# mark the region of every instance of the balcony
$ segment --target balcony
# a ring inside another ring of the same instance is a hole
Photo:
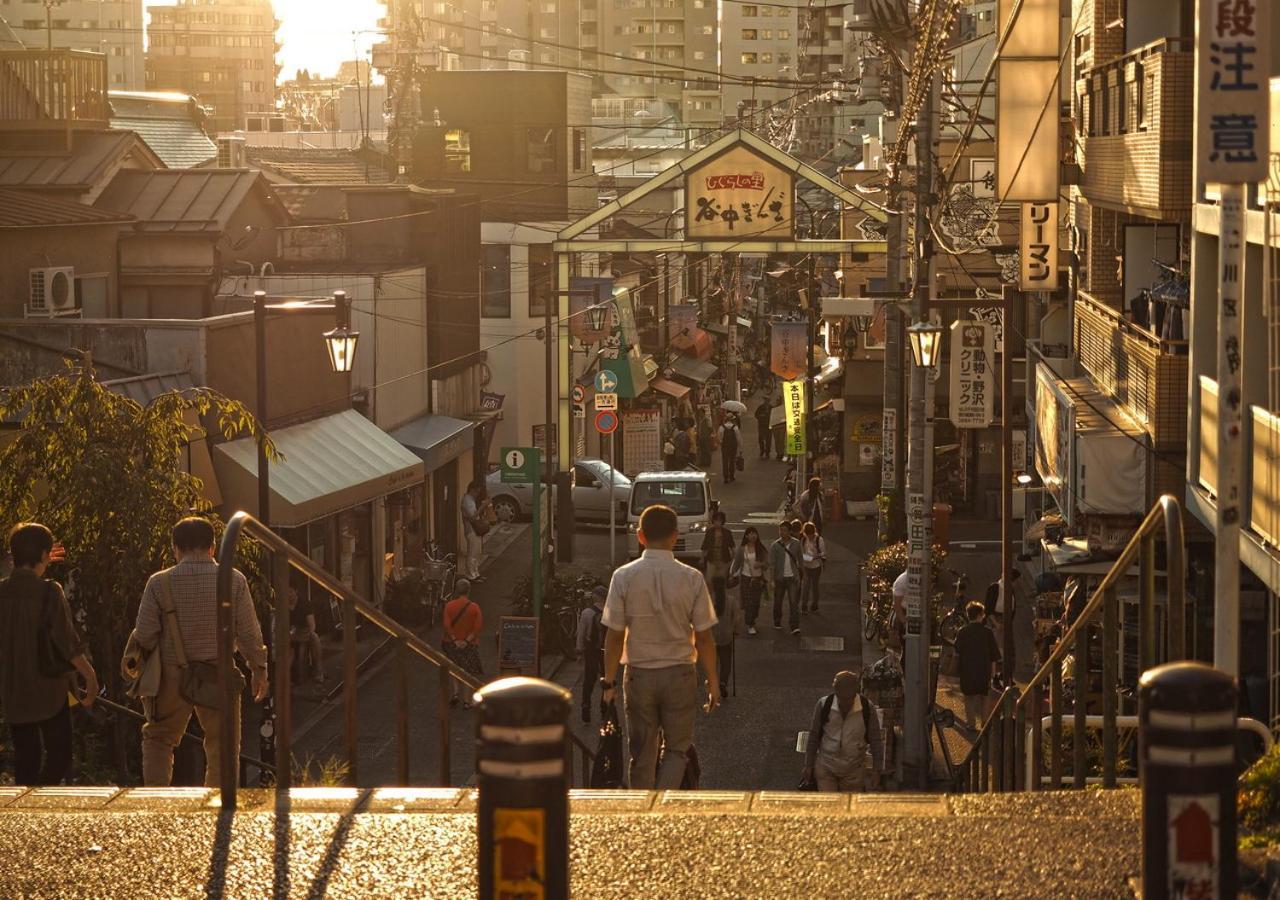
[[[1187,431],[1186,405],[1188,370],[1187,342],[1162,339],[1148,330],[1126,320],[1119,312],[1082,291],[1077,294],[1074,319],[1074,344],[1081,365],[1098,388],[1113,397],[1144,429],[1157,449],[1185,450]]]
[[[1083,169],[1079,188],[1089,201],[1155,218],[1186,216],[1191,199],[1192,102],[1193,58],[1188,40],[1167,37],[1104,64],[1084,71],[1076,84]]]
[[[69,131],[74,127],[103,128],[108,126],[109,112],[107,102],[107,59],[104,54],[66,49],[0,51],[0,131]]]

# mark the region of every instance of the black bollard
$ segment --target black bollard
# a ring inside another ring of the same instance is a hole
[[[556,900],[569,897],[568,856],[568,793],[570,773],[567,768],[568,719],[571,694],[549,681],[517,676],[490,683],[477,692],[479,703],[477,756],[479,872],[479,897],[483,900],[520,897]]]
[[[1236,896],[1237,870],[1236,784],[1238,771],[1236,747],[1237,687],[1233,677],[1198,662],[1176,662],[1150,669],[1141,677],[1139,693],[1139,750],[1142,793],[1143,897],[1147,900],[1163,898],[1228,898]]]

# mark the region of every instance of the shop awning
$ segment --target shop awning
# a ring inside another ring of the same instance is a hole
[[[1083,538],[1064,538],[1060,544],[1053,544],[1042,538],[1041,547],[1053,570],[1061,574],[1090,575],[1104,575],[1111,570],[1116,560],[1097,554],[1090,550],[1087,540]],[[1133,576],[1141,574],[1136,562],[1126,574]],[[1166,574],[1162,569],[1154,573],[1160,577]]]
[[[685,334],[677,334],[670,339],[670,348],[683,351],[704,360],[709,358],[712,353],[712,339],[709,333],[698,327]]]
[[[689,356],[677,356],[672,360],[671,368],[675,376],[692,382],[698,385],[704,384],[717,373],[718,367],[711,363]]]
[[[677,383],[661,377],[656,377],[650,382],[650,387],[669,396],[678,400],[684,397],[690,392],[691,388]]]
[[[441,415],[425,415],[391,432],[391,436],[422,459],[427,473],[433,471],[471,449],[474,444],[474,426],[472,422]]]
[[[271,432],[271,436],[283,458],[269,464],[272,497],[271,521],[274,526],[296,527],[406,488],[424,479],[424,465],[419,457],[358,413],[349,410]],[[248,438],[217,445],[213,460],[228,508],[257,511],[257,450],[255,440]]]

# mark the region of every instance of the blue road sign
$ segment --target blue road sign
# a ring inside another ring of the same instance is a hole
[[[600,393],[615,393],[618,386],[618,379],[615,373],[606,369],[596,373],[594,382],[596,391]]]

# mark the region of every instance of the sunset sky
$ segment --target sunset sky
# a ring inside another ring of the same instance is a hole
[[[313,0],[273,0],[277,16],[283,21],[278,35],[284,46],[278,55],[282,79],[292,78],[298,68],[308,68],[313,74],[330,75],[335,73],[340,62],[354,58],[353,40],[358,40],[360,55],[366,57],[370,45],[383,39],[377,34],[352,34],[356,31],[376,28],[377,19],[385,13],[385,7],[374,0],[346,0],[318,3]]]

